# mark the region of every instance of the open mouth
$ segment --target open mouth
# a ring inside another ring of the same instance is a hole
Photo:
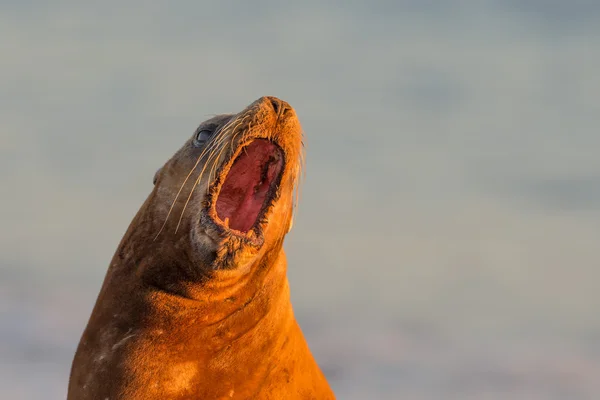
[[[276,192],[276,187],[279,183],[281,173],[283,169],[283,153],[280,147],[266,139],[256,139],[244,147],[229,170],[217,196],[215,207],[217,216],[225,225],[232,229],[245,233],[252,229],[257,224],[262,212],[266,209]]]

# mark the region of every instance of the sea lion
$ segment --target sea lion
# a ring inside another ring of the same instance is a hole
[[[68,391],[68,400],[97,399],[333,399],[334,395],[310,351],[292,311],[283,245],[284,238],[291,226],[296,193],[303,166],[303,135],[296,113],[289,104],[274,97],[262,97],[237,114],[216,116],[202,123],[194,134],[156,174],[154,188],[132,221],[111,262],[94,308],[73,360]]]

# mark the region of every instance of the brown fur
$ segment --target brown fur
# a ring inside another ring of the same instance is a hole
[[[313,358],[293,314],[287,278],[283,239],[291,224],[294,188],[297,184],[302,154],[302,132],[294,110],[286,103],[271,97],[262,97],[239,114],[217,116],[203,123],[198,130],[211,126],[222,133],[212,137],[209,143],[221,141],[214,154],[215,165],[204,156],[194,169],[203,148],[195,146],[192,137],[157,174],[155,187],[133,220],[122,240],[111,263],[97,301],[74,358],[69,385],[68,399],[333,399],[334,395]],[[217,216],[214,203],[223,179],[240,149],[253,138],[269,138],[284,150],[285,164],[279,187],[270,207],[265,211],[256,234],[234,235]],[[182,186],[183,181],[191,170],[190,179]],[[204,166],[206,171],[198,178]]]

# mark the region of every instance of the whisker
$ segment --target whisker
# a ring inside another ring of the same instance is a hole
[[[164,229],[173,210],[175,204],[185,185],[205,154],[213,147],[215,146],[218,140],[213,140],[204,148],[193,166],[183,182],[180,187],[174,199],[171,204],[165,220],[162,225],[154,240],[155,241]],[[226,137],[223,133],[234,121],[230,121],[220,130],[215,139]]]
[[[220,131],[218,137],[216,137],[214,143],[213,141],[214,146],[211,146],[211,151],[199,175],[193,185],[187,198],[179,218],[175,231],[176,234],[181,224],[183,216],[195,189],[199,183],[207,167],[211,160],[215,159],[216,162],[222,153],[222,149],[219,153],[219,157],[216,158],[214,157],[217,151],[218,145],[222,144],[226,136],[226,132],[233,123],[238,122],[238,119],[236,119],[231,121]],[[235,129],[237,129],[238,124]]]
[[[154,241],[156,240],[165,227],[171,214],[175,204],[183,188],[192,174],[195,169],[198,165],[201,159],[205,153],[207,148],[205,148],[198,158],[194,165],[190,171],[181,185],[175,197],[170,206],[169,210],[161,227],[154,239]]]
[[[305,172],[306,162],[306,158],[304,141],[302,141],[302,148],[300,149],[298,170],[297,174],[298,176],[296,180],[294,189],[295,193],[295,198],[293,210],[293,214],[292,218],[294,218],[297,213],[297,209],[301,196],[301,191],[305,178],[306,170]]]
[[[215,158],[209,174],[209,181],[212,181],[213,172],[214,173],[216,174],[216,168],[218,164],[218,161],[221,157],[226,148],[226,146],[222,146],[221,150],[216,158]],[[238,129],[247,117],[245,114],[239,121],[239,123],[231,130],[234,132],[238,131],[237,132],[234,136],[234,137],[230,142],[231,151],[233,152],[233,144],[239,133]],[[207,185],[207,193],[210,189]]]
[[[209,162],[211,160],[215,153],[214,149],[210,154],[201,171],[194,183],[187,198],[181,213],[175,230],[175,233],[177,233],[179,227],[188,204],[192,196],[195,189],[200,181]]]
[[[222,146],[222,147],[218,155],[215,157],[210,170],[209,174],[209,178],[208,179],[210,183],[214,179],[213,176],[213,172],[214,174],[216,179],[216,173],[218,165],[219,160],[221,159],[223,154],[226,149],[226,146]],[[210,189],[209,185],[207,185],[207,194]]]

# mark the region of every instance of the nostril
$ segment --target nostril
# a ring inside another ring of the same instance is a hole
[[[286,102],[276,97],[272,96],[265,96],[261,99],[264,106],[268,107],[269,102],[273,109],[274,113],[278,118],[286,115],[292,109],[290,105]]]
[[[281,105],[278,99],[272,98],[270,98],[270,101],[276,114],[279,114],[280,109]]]

